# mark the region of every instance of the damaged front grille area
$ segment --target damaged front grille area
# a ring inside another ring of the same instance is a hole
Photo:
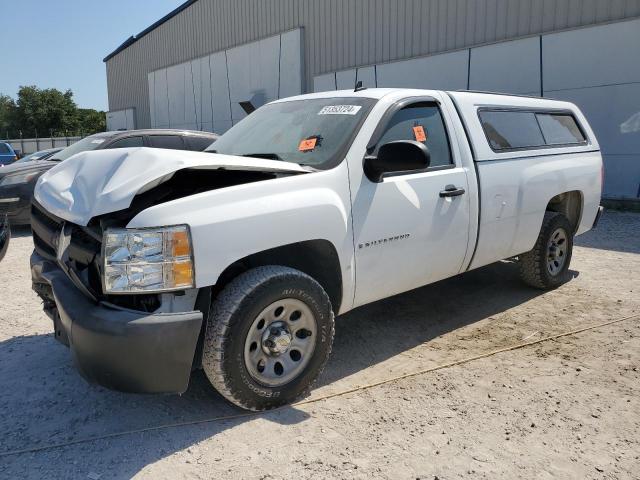
[[[58,261],[58,251],[61,240],[61,233],[65,225],[70,233],[70,239],[67,251],[68,259],[67,266],[72,269],[85,286],[95,297],[99,297],[102,293],[99,268],[99,259],[101,251],[101,234],[94,232],[89,232],[87,228],[67,222],[46,211],[34,201],[31,208],[31,225],[35,250],[38,254],[47,259],[54,262]]]
[[[101,272],[102,256],[102,231],[101,222],[92,222],[92,226],[86,227],[76,225],[59,218],[48,212],[34,200],[31,207],[31,224],[35,251],[44,258],[58,264],[58,249],[60,242],[61,233],[65,225],[70,232],[70,240],[67,252],[68,258],[66,266],[73,271],[73,276],[82,282],[83,287],[95,298],[100,301],[105,301],[126,308],[147,312],[152,312],[160,308],[160,297],[156,294],[124,295],[105,295],[102,288]],[[34,285],[34,289],[45,302],[45,308],[54,306],[52,294],[44,291],[38,286]]]
[[[65,224],[71,227],[71,241],[69,247],[69,259],[83,268],[89,266],[96,257],[100,255],[101,245],[101,235],[87,233],[85,228],[62,220],[47,212],[41,207],[33,202],[31,212],[31,223],[34,241],[36,245],[36,251],[42,256],[51,260],[56,260],[60,234],[64,225]]]

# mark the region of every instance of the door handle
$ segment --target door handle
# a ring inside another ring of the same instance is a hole
[[[459,188],[453,185],[446,185],[445,190],[440,191],[439,194],[440,198],[447,197],[453,197],[462,195],[466,192],[464,188]]]

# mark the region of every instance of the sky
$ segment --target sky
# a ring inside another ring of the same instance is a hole
[[[108,110],[105,63],[101,60],[129,37],[140,32],[184,2],[183,0],[0,0],[0,93],[15,98],[21,85],[34,85],[40,88],[56,88],[63,91],[73,90],[75,103],[80,107]]]

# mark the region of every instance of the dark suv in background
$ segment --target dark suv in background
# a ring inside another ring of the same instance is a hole
[[[152,129],[148,130],[136,130],[107,132],[88,136],[51,156],[48,160],[17,163],[0,168],[0,218],[7,215],[11,225],[30,224],[30,205],[36,182],[42,174],[60,162],[78,153],[91,150],[98,150],[119,148],[146,147],[198,151],[203,151],[217,139],[218,135],[212,133],[180,130],[162,129]]]

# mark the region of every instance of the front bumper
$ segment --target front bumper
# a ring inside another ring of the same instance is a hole
[[[12,225],[25,225],[30,223],[30,206],[34,191],[35,185],[35,181],[5,186],[0,186],[0,216],[7,215]]]
[[[200,311],[155,314],[127,309],[105,302],[96,303],[83,294],[57,265],[34,252],[31,257],[32,288],[43,298],[45,310],[53,319],[56,339],[70,347],[74,362],[80,372],[87,380],[115,390],[142,393],[181,393],[187,390],[196,346],[204,315]]]

